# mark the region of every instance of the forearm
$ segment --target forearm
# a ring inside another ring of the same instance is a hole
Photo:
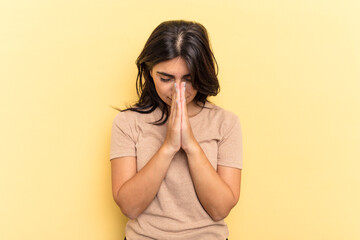
[[[129,218],[134,219],[143,212],[152,201],[156,195],[165,176],[172,159],[175,153],[173,153],[170,151],[163,145],[154,155],[144,167],[136,174],[130,179],[122,185],[117,194],[117,202],[121,209],[124,214]]]
[[[190,171],[194,186],[199,200],[204,208],[213,220],[217,221],[222,219],[226,217],[237,202],[237,199],[234,195],[229,186],[225,183],[212,166],[206,156],[199,144],[195,144],[195,146],[192,150],[187,152],[188,159]]]

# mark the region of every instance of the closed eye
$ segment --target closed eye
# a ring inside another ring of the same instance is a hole
[[[161,81],[166,82],[170,81],[172,79],[168,78],[160,78]]]

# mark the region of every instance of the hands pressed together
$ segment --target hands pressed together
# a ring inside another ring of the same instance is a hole
[[[189,170],[196,194],[201,204],[205,210],[214,221],[218,221],[226,217],[230,211],[239,199],[241,172],[237,169],[218,165],[216,170],[213,167],[194,136],[191,127],[188,116],[188,106],[192,106],[193,102],[187,104],[185,92],[186,86],[184,81],[183,83],[174,85],[175,92],[173,93],[170,114],[168,121],[167,132],[163,145],[152,157],[143,168],[137,171],[136,161],[136,157],[121,157],[121,161],[112,161],[113,175],[113,192],[115,200],[118,204],[125,215],[132,219],[136,219],[151,203],[158,192],[166,176],[168,169],[175,154],[182,148],[185,152],[187,156]]]
[[[186,98],[186,82],[182,82],[180,85],[175,83],[174,86],[175,90],[172,97],[172,102],[169,119],[167,133],[164,143],[169,148],[176,153],[181,148],[187,153],[191,152],[194,147],[196,146],[197,142],[193,134],[189,120],[188,116]]]

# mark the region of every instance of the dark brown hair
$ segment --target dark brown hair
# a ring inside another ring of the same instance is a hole
[[[175,21],[167,21],[162,23],[153,31],[136,61],[138,72],[136,84],[136,88],[139,99],[137,103],[133,106],[121,111],[125,111],[129,110],[141,113],[152,113],[158,106],[162,112],[161,118],[154,123],[156,125],[161,125],[165,123],[169,116],[169,111],[166,103],[161,100],[156,91],[153,79],[150,74],[150,70],[158,63],[178,57],[182,57],[186,63],[191,75],[191,82],[197,93],[193,101],[199,106],[204,107],[206,101],[208,96],[215,96],[219,93],[220,88],[217,76],[218,70],[218,65],[211,49],[207,31],[203,25],[190,21],[179,20]]]

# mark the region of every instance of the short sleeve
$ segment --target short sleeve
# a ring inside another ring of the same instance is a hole
[[[132,127],[131,129],[129,122],[129,119],[126,119],[126,112],[120,112],[115,118],[112,125],[111,131],[110,154],[110,160],[114,159],[115,158],[129,156],[136,156],[135,144]]]
[[[233,113],[229,121],[225,123],[224,130],[222,138],[219,142],[218,149],[218,165],[226,166],[231,167],[242,169],[243,161],[242,133],[241,129],[241,125],[238,117]]]

